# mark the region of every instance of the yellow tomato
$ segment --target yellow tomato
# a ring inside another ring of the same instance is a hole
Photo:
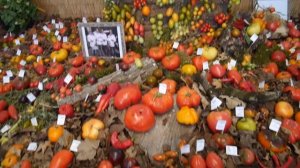
[[[197,123],[199,119],[198,115],[197,114],[195,109],[194,108],[190,108],[186,106],[183,107],[179,110],[181,111],[178,111],[176,115],[177,121],[181,124],[192,125]]]
[[[190,64],[184,64],[186,65],[182,66],[181,71],[182,74],[187,75],[192,75],[196,73],[197,71],[196,67],[194,65]]]
[[[68,51],[65,49],[61,49],[57,51],[53,51],[50,56],[50,57],[53,61],[55,59],[56,62],[63,62],[68,56]]]
[[[84,139],[89,138],[87,139],[95,140],[99,137],[100,131],[104,128],[104,124],[101,120],[94,118],[93,118],[89,120],[83,124],[82,129],[82,136]]]

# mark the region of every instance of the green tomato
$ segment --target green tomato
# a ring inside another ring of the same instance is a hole
[[[247,131],[256,131],[256,122],[251,118],[242,118],[244,119],[240,119],[237,123],[237,128],[238,130]]]

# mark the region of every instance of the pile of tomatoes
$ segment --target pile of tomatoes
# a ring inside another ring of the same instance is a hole
[[[225,15],[222,11],[222,13],[216,14],[214,18],[216,22],[220,25],[227,21],[229,19],[229,15]]]
[[[143,7],[142,6],[146,5],[146,0],[134,0],[133,4],[135,9],[139,9]]]

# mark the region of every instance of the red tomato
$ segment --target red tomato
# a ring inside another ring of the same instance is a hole
[[[146,132],[148,131],[154,126],[155,122],[155,117],[152,111],[148,106],[141,104],[137,104],[128,108],[128,109],[125,114],[125,119],[124,117],[125,126],[129,129],[138,132]]]
[[[167,112],[173,108],[173,103],[174,103],[173,99],[173,95],[172,94],[168,92],[165,94],[163,94],[159,93],[159,89],[157,88],[153,88],[142,97],[142,103],[150,107],[153,112],[157,114],[163,114]]]
[[[66,115],[66,117],[73,117],[74,115],[74,109],[72,105],[70,104],[62,104],[64,105],[60,105],[58,112],[60,114]]]
[[[278,74],[279,70],[277,64],[273,62],[270,62],[267,66],[263,68],[263,71],[267,73],[271,73],[275,76]]]
[[[218,64],[215,64],[210,67],[210,72],[214,78],[221,78],[225,75],[226,71],[226,70],[222,65]]]
[[[229,71],[228,71],[227,75],[229,79],[233,79],[233,80],[235,84],[239,84],[241,82],[242,78],[242,77],[238,71],[236,70],[231,70]]]
[[[184,106],[192,107],[196,107],[200,104],[201,98],[199,94],[194,90],[189,88],[190,87],[184,86],[182,87],[181,87],[177,93],[176,103],[180,108]]]
[[[207,155],[206,160],[206,164],[207,168],[224,168],[224,165],[222,159],[214,152],[209,152]]]
[[[176,90],[177,83],[175,83],[177,82],[171,79],[165,79],[160,83],[163,83],[167,85],[167,92],[172,93],[170,94],[175,94]]]
[[[266,26],[268,30],[272,31],[273,32],[277,31],[276,30],[280,25],[280,23],[272,21],[273,22],[268,22]]]
[[[290,42],[286,40],[287,41],[282,41],[281,44],[283,46],[284,50],[288,51],[293,47],[291,42]]]
[[[34,68],[35,72],[39,75],[45,75],[47,72],[47,68],[44,64],[40,63],[36,63],[38,64],[34,66]]]
[[[131,64],[135,62],[135,59],[141,58],[141,55],[133,51],[129,51],[131,52],[127,52],[122,59],[125,64]]]
[[[278,50],[274,52],[273,52],[271,56],[271,60],[275,62],[281,62],[285,61],[286,57],[285,53],[283,51],[279,50]]]
[[[61,150],[54,155],[50,163],[50,164],[49,168],[65,168],[69,167],[72,161],[74,156],[73,153],[68,150],[63,150],[65,149]]]
[[[293,76],[298,77],[300,73],[300,71],[298,69],[298,65],[294,64],[292,64],[287,67],[287,71],[290,72]]]
[[[5,100],[0,100],[0,111],[5,110],[7,108],[8,104]]]
[[[294,53],[293,53],[291,58],[293,59],[297,59],[297,55],[300,54],[300,49],[297,49],[296,49]],[[300,48],[300,46],[298,47]]]
[[[102,160],[99,165],[98,168],[113,168],[113,167],[112,163],[108,160]]]
[[[205,161],[201,155],[197,154],[195,155],[193,155],[190,162],[190,167],[193,168],[206,168],[206,164]]]
[[[62,75],[64,71],[64,66],[62,64],[58,63],[53,63],[48,70],[48,74],[49,76],[54,78],[58,77]]]
[[[13,80],[12,84],[13,88],[17,90],[22,90],[27,89],[30,85],[30,78],[28,77],[23,78],[17,77]]]
[[[131,105],[138,103],[141,99],[142,98],[142,94],[138,85],[130,84],[121,89],[117,92],[114,98],[114,105],[116,109],[121,110],[122,110],[130,106]]]
[[[251,149],[247,148],[244,148],[240,150],[240,154],[241,160],[242,161],[244,165],[252,165],[255,161],[255,155],[253,151]]]
[[[212,140],[214,140],[217,145],[218,148],[223,149],[227,146],[225,145],[233,145],[235,144],[235,140],[234,139],[231,135],[225,133],[225,134],[216,133],[212,136]]]
[[[0,111],[0,124],[2,124],[6,122],[9,118],[9,116],[8,111],[4,110],[2,111]]]
[[[232,124],[231,116],[231,112],[229,110],[226,110],[222,111],[214,111],[209,113],[207,117],[207,122],[209,127],[211,131],[215,133],[219,131],[216,130],[216,127],[218,120],[225,120],[226,122],[226,124],[223,132],[227,132],[231,126]]]
[[[180,51],[185,52],[185,46],[183,44],[179,44],[177,48],[177,51]]]
[[[13,105],[9,105],[8,109],[8,113],[11,118],[15,120],[19,120],[18,119],[19,115],[18,117],[18,112],[15,106]]]
[[[90,56],[89,58],[89,62],[91,62],[93,64],[97,64],[98,62],[98,58],[95,56]]]
[[[41,55],[43,52],[43,48],[37,45],[31,44],[33,45],[30,45],[29,49],[31,54],[36,55]]]
[[[77,67],[81,66],[84,62],[84,57],[82,55],[78,55],[80,56],[75,56],[77,57],[73,58],[71,62],[72,66]]]
[[[53,49],[56,51],[60,50],[62,45],[63,44],[59,41],[58,41],[54,43],[53,44]]]
[[[256,91],[256,89],[254,85],[253,85],[251,81],[242,81],[241,83],[240,81],[239,88],[242,90],[248,92],[252,92]]]
[[[204,57],[201,56],[197,56],[193,58],[192,61],[194,66],[196,67],[198,71],[202,71],[203,69],[203,63],[209,61]]]
[[[190,56],[194,53],[194,51],[193,46],[189,46],[185,51],[186,54]]]
[[[150,48],[148,52],[148,56],[156,61],[160,61],[161,60],[165,57],[166,53],[165,49],[161,47],[153,47],[151,48]]]
[[[273,43],[272,41],[268,40],[267,41],[266,39],[265,44],[268,48],[272,47]]]
[[[30,160],[23,160],[21,164],[21,167],[19,168],[31,168],[32,166]]]
[[[162,64],[165,69],[170,70],[175,70],[179,67],[181,62],[180,59],[179,55],[175,54],[172,54],[168,56],[163,58],[162,60]]]

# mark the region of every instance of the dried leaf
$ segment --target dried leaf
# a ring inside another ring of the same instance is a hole
[[[297,154],[300,155],[300,147],[299,143],[295,143],[297,144],[293,144],[293,149],[294,147],[293,151]]]
[[[246,103],[241,100],[237,98],[233,98],[225,95],[221,95],[220,98],[226,99],[226,104],[227,108],[232,109],[236,108],[234,107],[241,105],[239,106],[244,106],[245,108],[246,104]]]
[[[125,152],[127,157],[130,157],[135,158],[137,154],[137,149],[133,146],[132,146],[125,151],[127,152]]]
[[[212,84],[216,89],[218,89],[222,88],[222,84],[221,80],[215,79],[213,79]]]
[[[100,140],[94,140],[84,139],[86,140],[82,141],[78,147],[78,154],[76,158],[78,159],[76,160],[90,160],[94,159],[95,155],[96,157],[96,152],[100,142]]]
[[[59,140],[58,142],[61,146],[66,147],[70,146],[72,142],[73,138],[74,140],[74,135],[72,134],[68,131],[64,129],[64,131],[63,135]]]

